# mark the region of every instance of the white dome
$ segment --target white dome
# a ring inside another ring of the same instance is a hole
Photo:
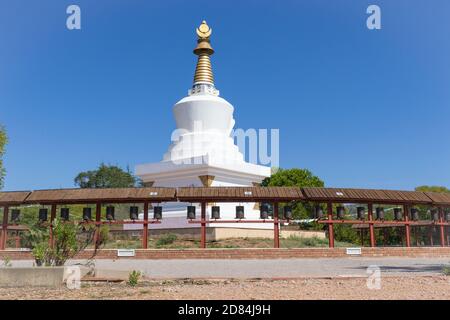
[[[208,94],[199,94],[186,97],[180,100],[173,108],[177,129],[182,129],[191,132],[199,132],[216,131],[229,136],[235,123],[233,116],[234,109],[232,105],[224,99],[220,97]]]
[[[244,162],[244,158],[238,147],[234,144],[234,140],[231,133],[235,123],[233,116],[234,109],[232,105],[224,99],[214,94],[200,90],[198,93],[193,93],[177,102],[173,108],[177,128],[172,135],[172,143],[163,158],[163,161],[176,161],[182,159],[189,159],[206,156],[213,161],[223,163],[240,163]]]

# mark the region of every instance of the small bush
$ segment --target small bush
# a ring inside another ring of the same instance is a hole
[[[10,267],[12,266],[10,257],[9,256],[5,256],[3,259],[3,266],[6,267]]]
[[[177,239],[177,235],[173,234],[162,235],[157,241],[156,244],[158,246],[168,245],[174,243]]]
[[[134,270],[129,274],[128,285],[129,285],[133,287],[137,285],[140,278],[142,274],[141,272]]]
[[[49,263],[46,259],[48,247],[48,245],[44,243],[36,243],[33,248],[32,251],[32,255],[34,256],[35,260],[36,266],[48,265]]]
[[[450,276],[450,266],[445,266],[443,269],[443,274],[447,276]]]
[[[88,226],[78,223],[67,223],[56,218],[53,222],[53,245],[50,244],[50,228],[37,224],[29,226],[29,231],[26,237],[26,241],[32,249],[32,254],[35,259],[36,266],[63,266],[67,260],[71,259],[78,253],[85,249],[94,239],[96,228],[95,226]],[[104,245],[106,235],[108,231],[107,227],[102,227],[99,231],[99,235],[95,244],[95,254],[100,246]]]

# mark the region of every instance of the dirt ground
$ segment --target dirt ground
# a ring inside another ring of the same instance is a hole
[[[202,300],[219,299],[229,300],[238,299],[250,300],[267,299],[293,299],[297,300],[306,299],[378,299],[437,299],[450,300],[450,276],[423,276],[421,277],[383,277],[380,290],[367,288],[366,278],[310,278],[290,280],[203,280],[141,281],[136,287],[132,287],[125,283],[107,283],[91,282],[83,283],[80,290],[70,290],[66,288],[53,289],[39,288],[0,288],[0,299],[47,299],[51,300],[62,299],[143,299],[147,300],[160,299],[198,299]]]

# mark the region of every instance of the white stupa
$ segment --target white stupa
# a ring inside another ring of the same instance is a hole
[[[145,185],[158,187],[219,186],[247,186],[258,185],[262,180],[270,175],[271,168],[246,162],[243,155],[235,144],[231,134],[235,123],[233,116],[234,108],[229,102],[219,96],[219,91],[215,88],[213,75],[211,67],[210,57],[214,52],[210,44],[211,29],[204,20],[197,30],[198,42],[194,52],[198,57],[193,86],[189,91],[188,95],[175,104],[173,108],[176,124],[176,129],[172,135],[172,143],[163,157],[162,162],[137,165],[135,169],[135,174],[142,179]],[[167,229],[200,227],[188,223],[186,217],[186,203],[169,203],[163,205],[164,210],[162,223],[158,225],[152,225],[151,228],[160,228]],[[268,224],[211,224],[207,227],[220,228],[242,228],[271,229],[274,225]],[[235,203],[220,203],[222,219],[235,219]],[[244,203],[246,219],[259,219],[258,205],[254,203]],[[207,206],[207,216],[209,216],[210,206]]]

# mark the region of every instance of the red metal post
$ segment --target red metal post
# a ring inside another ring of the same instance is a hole
[[[411,246],[410,235],[410,226],[409,224],[405,224],[405,231],[406,247],[410,247]],[[409,207],[406,205],[404,205],[404,221],[407,222],[409,221]]]
[[[206,204],[207,203],[203,202],[201,204],[201,248],[206,248]]]
[[[450,237],[449,230],[450,230],[449,226],[446,226],[446,231],[447,245],[450,246]]]
[[[440,207],[439,210],[440,219],[439,220],[441,224],[440,225],[440,236],[441,246],[445,247],[445,231],[443,223],[444,223],[444,212],[443,207]]]
[[[447,243],[448,246],[450,246],[450,237],[449,232],[449,228],[447,225],[446,229]]]
[[[273,205],[274,215],[274,248],[280,248],[279,229],[279,207],[278,203],[274,203]]]
[[[18,230],[16,233],[15,241],[16,249],[19,249],[20,247],[20,233]]]
[[[374,225],[372,222],[373,222],[373,205],[374,204],[370,203],[368,205],[368,215],[369,223],[370,241],[370,245],[371,247],[375,247],[376,246],[375,242]]]
[[[57,210],[56,204],[52,204],[51,207],[50,220],[50,224],[49,229],[50,227],[49,234],[49,244],[52,249],[54,246],[53,229],[53,223],[56,216],[56,208]]]
[[[143,230],[142,247],[145,249],[149,248],[148,247],[148,216],[149,208],[149,204],[146,200],[146,202],[144,202],[144,219]]]
[[[98,239],[99,237],[101,222],[101,203],[97,203],[96,206],[96,228],[94,236],[94,245],[97,246]]]
[[[334,232],[333,223],[329,223],[328,226],[329,246],[330,248],[334,248]],[[333,207],[331,202],[328,202],[327,205],[327,210],[328,220],[333,220]]]
[[[4,250],[6,247],[7,234],[8,222],[8,218],[9,208],[8,206],[4,206],[3,215],[2,230],[0,240],[0,250]]]

